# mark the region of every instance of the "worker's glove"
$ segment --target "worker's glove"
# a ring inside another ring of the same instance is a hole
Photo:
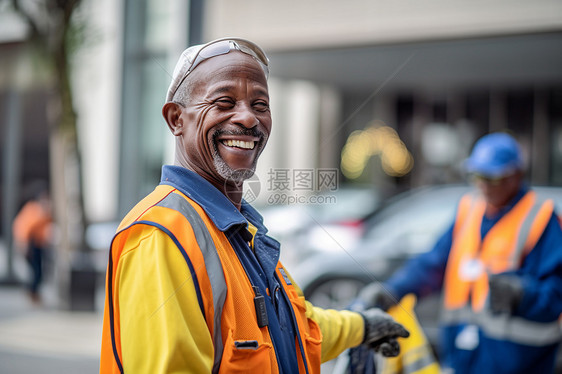
[[[395,321],[391,316],[380,309],[376,308],[372,308],[365,311],[361,312],[365,322],[365,332],[364,339],[362,344],[366,345],[370,348],[386,357],[393,357],[398,355],[400,351],[400,347],[397,338],[400,337],[406,338],[411,334],[400,324]]]
[[[398,303],[398,301],[387,288],[385,288],[383,284],[378,282],[373,282],[363,288],[359,293],[357,300],[364,305],[364,309],[374,307],[379,308],[385,311]]]
[[[510,274],[496,274],[489,276],[489,289],[490,307],[493,313],[505,313],[512,314],[517,308],[523,296],[523,286],[520,277]]]

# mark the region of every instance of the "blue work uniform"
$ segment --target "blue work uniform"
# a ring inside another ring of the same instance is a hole
[[[515,343],[510,341],[494,339],[486,335],[481,329],[477,331],[477,344],[473,349],[459,348],[457,344],[460,332],[465,331],[465,324],[443,326],[440,345],[441,349],[440,359],[443,367],[455,368],[455,374],[482,373],[506,374],[521,373],[529,373],[529,366],[536,373],[552,373],[559,342],[537,346]],[[519,269],[513,273],[521,277],[524,290],[523,297],[516,310],[515,315],[529,321],[544,322],[556,321],[562,312],[562,231],[558,217],[553,212],[543,233],[535,246],[524,259]],[[421,254],[408,262],[385,282],[385,287],[398,299],[409,293],[415,293],[419,298],[442,290],[445,272],[453,243],[454,221],[439,239],[431,251]],[[483,239],[493,226],[527,193],[528,189],[524,186],[509,204],[493,216],[484,215],[481,226],[481,239]]]

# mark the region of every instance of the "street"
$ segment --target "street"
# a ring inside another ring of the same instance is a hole
[[[0,286],[0,374],[54,373],[61,374],[93,374],[99,372],[99,353],[101,341],[101,331],[102,315],[101,310],[93,312],[81,312],[63,311],[56,308],[55,303],[47,288],[43,306],[36,306],[31,303],[27,296],[25,288],[21,286]]]

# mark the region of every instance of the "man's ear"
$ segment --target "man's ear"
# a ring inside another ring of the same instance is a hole
[[[183,122],[181,118],[182,109],[180,105],[172,102],[168,102],[163,106],[162,110],[162,114],[167,124],[171,131],[174,136],[178,136],[182,134],[183,130]]]

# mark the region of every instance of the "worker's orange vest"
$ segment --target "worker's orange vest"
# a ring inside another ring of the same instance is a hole
[[[497,222],[482,240],[481,235],[481,225],[487,204],[481,197],[477,197],[470,194],[464,196],[459,203],[458,211],[453,233],[453,243],[449,257],[444,283],[444,308],[450,310],[459,309],[465,307],[470,299],[473,311],[477,312],[483,310],[488,293],[488,275],[518,269],[525,256],[533,249],[544,230],[553,212],[553,202],[549,200],[542,202],[538,202],[535,192],[530,191],[503,217]]]
[[[258,327],[254,301],[255,293],[242,265],[224,233],[218,230],[200,206],[173,187],[160,185],[131,211],[122,223],[112,243],[107,275],[106,296],[100,373],[123,373],[123,358],[121,352],[121,333],[119,319],[119,302],[114,278],[120,257],[132,225],[150,225],[158,227],[168,234],[181,251],[192,274],[202,312],[205,318],[215,348],[213,372],[226,373],[253,372],[274,373],[279,372],[276,355],[267,326]],[[306,317],[304,298],[298,294],[283,270],[282,265],[278,262],[276,272],[279,282],[291,302],[297,329],[296,346],[300,373],[319,373],[321,352],[321,333],[317,324]]]

